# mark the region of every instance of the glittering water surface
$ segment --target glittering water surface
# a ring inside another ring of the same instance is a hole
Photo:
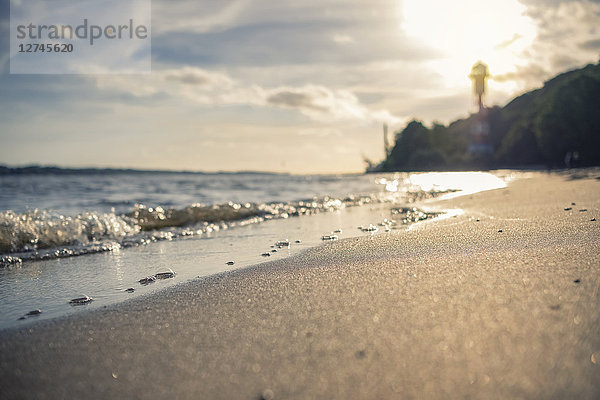
[[[118,173],[87,174],[57,175],[12,175],[0,176],[0,251],[0,264],[13,264],[25,260],[39,260],[102,252],[145,244],[155,241],[202,235],[235,226],[252,224],[268,220],[308,215],[376,202],[394,202],[404,198],[409,191],[413,197],[426,193],[410,183],[407,175],[380,177],[360,175],[326,176],[298,176],[250,173],[230,174]],[[394,190],[390,190],[390,182],[394,182]]]
[[[286,256],[329,239],[385,233],[416,221],[436,216],[411,207],[411,202],[444,192],[462,190],[472,192],[479,183],[481,190],[504,186],[504,181],[489,174],[473,173],[448,181],[448,174],[407,174],[299,176],[253,173],[225,174],[132,173],[37,174],[0,176],[0,328],[58,316],[84,309],[100,307],[187,280]],[[177,275],[142,286],[138,281],[171,267]],[[69,300],[85,295],[93,297],[94,301],[85,305],[70,305]],[[276,242],[289,239],[290,246],[278,247]],[[25,315],[39,308],[42,314]]]

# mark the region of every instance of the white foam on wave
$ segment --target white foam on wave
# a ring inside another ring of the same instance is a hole
[[[67,257],[115,250],[124,247],[138,246],[157,241],[200,235],[232,227],[258,223],[266,220],[308,215],[372,203],[392,203],[411,202],[446,193],[445,196],[462,195],[506,186],[505,182],[493,175],[479,172],[457,173],[437,173],[413,174],[408,177],[399,175],[391,179],[380,178],[377,182],[384,191],[365,195],[351,195],[344,197],[333,197],[327,196],[292,202],[242,203],[231,202],[211,205],[194,204],[181,208],[147,207],[139,203],[129,212],[119,215],[112,212],[84,212],[74,216],[67,216],[38,209],[24,213],[9,211],[0,212],[0,267],[31,260]]]
[[[161,207],[149,207],[137,204],[132,211],[124,214],[85,212],[73,217],[66,216],[41,210],[36,210],[24,213],[16,213],[10,210],[0,213],[0,266],[10,265],[26,260],[35,260],[65,257],[109,251],[123,247],[137,246],[161,240],[170,240],[180,237],[198,236],[232,227],[258,223],[266,220],[313,214],[378,201],[375,195],[338,198],[325,197],[293,202],[253,203],[230,203],[211,205],[196,204],[180,209],[165,209]]]
[[[0,214],[0,252],[5,253],[22,252],[52,248],[61,246],[111,240],[117,241],[129,235],[139,232],[140,227],[113,213],[100,213],[86,212],[73,217],[54,214],[43,210],[34,210],[26,213],[18,214],[10,210]]]

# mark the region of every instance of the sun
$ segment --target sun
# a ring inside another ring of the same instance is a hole
[[[401,30],[416,43],[431,51],[434,59],[430,64],[443,78],[448,88],[469,85],[469,81],[466,77],[472,65],[478,60],[482,60],[489,65],[492,75],[504,74],[515,70],[515,66],[525,63],[524,52],[532,43],[536,35],[536,26],[532,19],[525,15],[525,7],[516,0],[403,0],[401,8]]]

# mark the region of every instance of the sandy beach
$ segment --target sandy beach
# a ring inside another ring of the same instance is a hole
[[[537,173],[510,183],[507,188],[423,204],[434,209],[463,209],[461,216],[414,225],[410,230],[332,242],[295,256],[174,286],[162,292],[103,309],[0,332],[0,391],[4,399],[35,398],[270,399],[380,399],[441,398],[592,399],[600,397],[600,224],[600,173],[595,170],[579,173]]]

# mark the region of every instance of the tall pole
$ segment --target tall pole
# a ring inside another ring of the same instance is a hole
[[[383,126],[384,146],[384,153],[386,157],[388,156],[390,151],[390,147],[388,137],[388,126],[385,122]]]

